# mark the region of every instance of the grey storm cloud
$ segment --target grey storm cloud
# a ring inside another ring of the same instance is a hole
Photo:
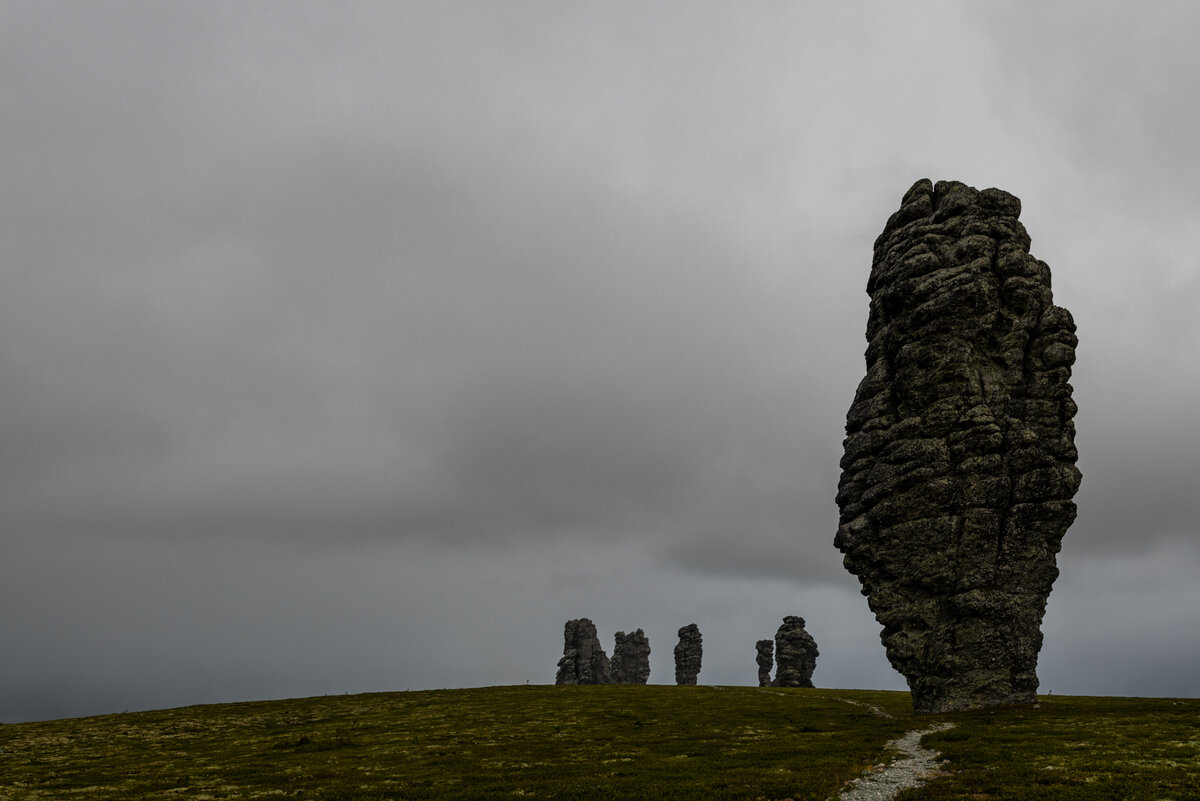
[[[3,637],[25,656],[1,668],[0,720],[284,694],[548,680],[566,617],[651,633],[655,676],[669,675],[670,636],[695,621],[716,650],[701,682],[753,682],[752,645],[786,614],[804,614],[822,647],[826,685],[898,686],[876,641],[877,628],[832,545],[844,415],[862,372],[871,241],[918,177],[1000,186],[1022,198],[1034,255],[1051,264],[1057,302],[1073,310],[1081,338],[1075,381],[1083,485],[1047,620],[1046,681],[1058,691],[1154,692],[1135,662],[1076,676],[1094,645],[1130,636],[1126,628],[1074,642],[1105,583],[1131,563],[1129,604],[1153,616],[1164,574],[1172,587],[1197,566],[1192,410],[1200,393],[1194,308],[1200,297],[1194,47],[1200,16],[1190,5],[855,4],[326,3],[20,3],[0,7],[0,163],[7,188],[0,200],[0,522]],[[1172,657],[1173,677],[1199,662],[1194,647]],[[1172,677],[1172,693],[1195,694],[1200,687]]]

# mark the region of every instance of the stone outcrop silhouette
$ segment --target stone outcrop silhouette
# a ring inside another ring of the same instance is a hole
[[[678,633],[679,641],[674,650],[675,670],[676,685],[695,685],[701,668],[702,656],[702,637],[696,624],[690,624],[679,629]]]
[[[587,618],[566,621],[564,628],[564,653],[557,666],[556,685],[587,685],[612,683],[610,661],[600,644],[595,625]]]
[[[646,684],[650,675],[649,656],[651,651],[647,637],[640,628],[629,634],[619,631],[615,635],[614,650],[610,665],[612,682],[620,684]]]
[[[1072,500],[1080,483],[1072,419],[1077,411],[1069,382],[1077,341],[1071,314],[1053,303],[1048,265],[1031,256],[1017,198],[998,189],[977,190],[960,183],[921,180],[910,189],[876,241],[868,290],[871,300],[867,329],[866,372],[848,413],[838,500],[841,516],[835,542],[882,627],[881,637],[891,664],[908,679],[916,712],[937,712],[1034,701],[1045,601],[1057,576],[1056,554],[1077,510]]]
[[[771,673],[774,663],[773,655],[774,647],[774,641],[769,639],[756,641],[756,660],[758,668],[758,679],[760,687],[767,687],[772,685]]]
[[[776,634],[775,645],[776,676],[772,684],[779,687],[796,687],[813,688],[812,677],[819,654],[815,640],[806,630],[804,618],[796,616],[786,616]]]

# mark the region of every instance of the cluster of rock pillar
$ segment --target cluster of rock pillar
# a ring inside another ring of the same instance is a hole
[[[556,685],[620,684],[646,684],[650,674],[649,662],[650,646],[642,628],[631,633],[617,632],[611,661],[600,644],[595,625],[587,618],[568,620],[564,627],[564,653],[557,665]],[[681,685],[695,685],[701,668],[702,654],[702,638],[698,628],[694,623],[679,629],[679,642],[675,648],[676,682]]]
[[[567,621],[564,628],[564,653],[557,666],[556,685],[620,684],[646,684],[650,675],[649,662],[650,647],[646,636],[640,628],[631,633],[617,632],[612,660],[607,656],[599,641],[596,628],[591,620],[585,618]]]
[[[649,660],[650,648],[647,637],[641,629],[631,633],[617,632],[612,659],[608,657],[599,641],[596,628],[591,620],[584,618],[567,621],[564,627],[564,653],[557,666],[556,685],[618,684],[646,684],[650,675]],[[760,686],[795,687],[812,687],[812,677],[819,654],[815,641],[805,629],[805,620],[797,616],[786,616],[774,640],[760,640],[756,645]],[[696,685],[702,665],[703,639],[697,624],[688,624],[678,630],[678,642],[674,649],[676,685]],[[776,677],[772,680],[770,674],[777,661]]]
[[[778,630],[774,641],[767,639],[756,642],[756,656],[759,686],[813,688],[812,678],[819,652],[815,641],[805,628],[805,620],[797,616],[786,616]],[[773,663],[776,668],[776,678],[771,678]]]
[[[938,712],[1034,701],[1045,602],[1058,573],[1055,556],[1077,511],[1072,500],[1080,483],[1072,419],[1077,411],[1069,382],[1077,341],[1071,313],[1053,304],[1049,267],[1029,254],[1030,239],[1019,219],[1020,200],[996,188],[980,191],[960,183],[919,181],[910,189],[876,241],[868,287],[867,368],[848,414],[838,496],[840,519],[835,543],[877,618],[889,661],[908,680],[916,712]]]

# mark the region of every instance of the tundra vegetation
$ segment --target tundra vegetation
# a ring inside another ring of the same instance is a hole
[[[204,706],[0,726],[0,799],[238,799],[273,798],[339,801],[398,799],[829,799],[848,781],[890,760],[885,745],[906,732],[950,720],[955,728],[925,737],[923,744],[942,753],[942,775],[899,799],[1200,799],[1200,699],[1043,697],[1040,704],[915,717],[908,693],[819,689],[605,685],[599,686],[529,686],[354,695]]]

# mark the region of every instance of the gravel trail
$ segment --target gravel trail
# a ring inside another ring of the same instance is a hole
[[[865,708],[878,717],[887,718],[894,717],[878,706],[846,698],[839,697],[834,700]]]
[[[954,727],[952,723],[942,723],[927,729],[911,731],[888,743],[886,748],[900,751],[902,755],[886,765],[877,766],[846,786],[835,801],[890,801],[903,789],[922,786],[938,768],[938,753],[922,747],[919,740],[926,735]]]

